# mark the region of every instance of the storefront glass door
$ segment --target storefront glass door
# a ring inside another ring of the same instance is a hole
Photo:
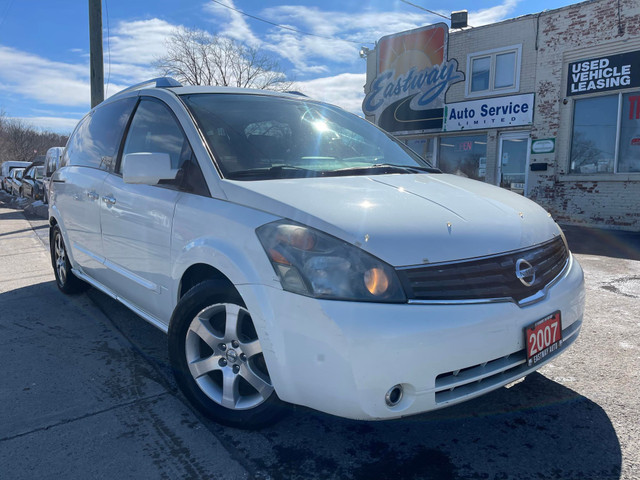
[[[527,177],[529,161],[530,143],[530,139],[528,133],[511,133],[500,135],[499,154],[499,172],[500,186],[521,194],[526,196],[527,192]]]

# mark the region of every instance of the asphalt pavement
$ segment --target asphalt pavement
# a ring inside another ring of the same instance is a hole
[[[588,229],[566,229],[569,242],[585,270],[588,291],[586,316],[580,338],[564,354],[523,381],[458,406],[405,419],[385,422],[355,422],[296,407],[281,423],[255,433],[219,426],[196,413],[177,390],[168,364],[165,335],[95,289],[79,296],[64,296],[56,289],[48,251],[48,227],[43,206],[28,206],[0,193],[0,444],[0,479],[173,478],[216,479],[536,479],[640,479],[640,235]]]

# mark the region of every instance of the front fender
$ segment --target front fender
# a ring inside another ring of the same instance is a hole
[[[186,195],[181,198],[176,206],[172,234],[172,272],[173,298],[178,300],[180,280],[189,267],[198,264],[208,265],[218,270],[235,285],[258,284],[281,288],[280,283],[255,232],[257,227],[280,218],[270,214],[219,199]]]
[[[280,289],[280,283],[262,247],[256,239],[256,248],[251,248],[250,253],[244,248],[225,239],[207,237],[195,239],[190,242],[176,254],[172,274],[176,288],[175,296],[179,293],[177,289],[181,279],[186,271],[192,266],[198,264],[208,265],[218,270],[235,285],[258,284],[273,286]]]

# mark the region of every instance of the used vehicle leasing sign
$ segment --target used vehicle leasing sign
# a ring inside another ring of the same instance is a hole
[[[567,96],[577,95],[640,86],[640,51],[627,53],[570,63],[568,69]]]
[[[447,104],[444,111],[443,131],[454,131],[527,125],[532,123],[534,106],[534,93],[494,98]]]

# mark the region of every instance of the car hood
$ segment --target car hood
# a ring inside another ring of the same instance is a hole
[[[394,266],[402,266],[444,262],[490,255],[524,248],[547,241],[560,234],[560,229],[545,210],[533,202],[519,195],[485,183],[447,174],[396,174],[392,175],[304,178],[257,181],[223,181],[224,191],[230,201],[260,210],[316,228],[358,246]]]

